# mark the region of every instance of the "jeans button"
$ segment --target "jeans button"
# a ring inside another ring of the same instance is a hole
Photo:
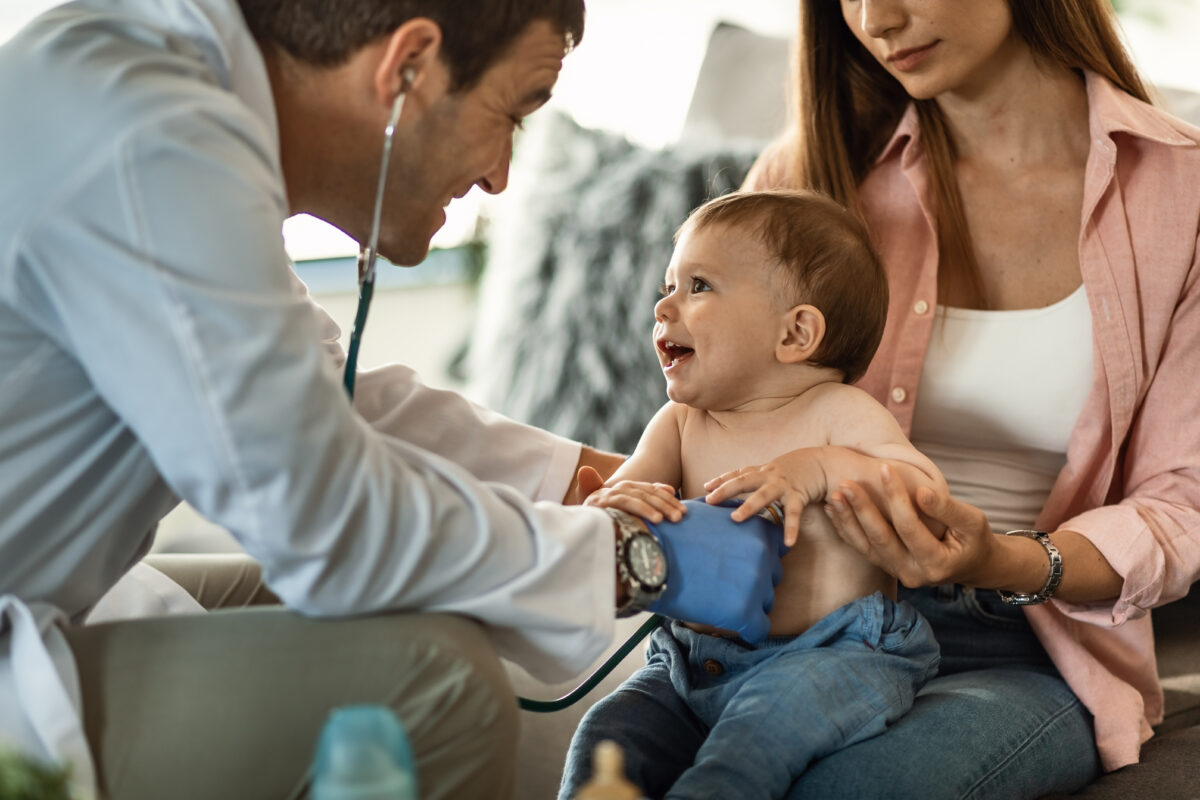
[[[719,662],[713,659],[706,659],[703,664],[704,669],[709,675],[716,676],[722,675],[725,671],[723,665]]]

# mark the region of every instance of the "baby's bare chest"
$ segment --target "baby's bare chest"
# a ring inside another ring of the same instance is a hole
[[[697,425],[684,436],[681,443],[681,461],[683,480],[683,497],[688,498],[705,494],[704,484],[709,480],[730,471],[762,464],[793,450],[827,444],[828,437],[817,427],[793,424],[779,426],[774,429],[732,430],[713,425]]]

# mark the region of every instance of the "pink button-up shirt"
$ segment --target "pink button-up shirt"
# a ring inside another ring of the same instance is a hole
[[[1038,528],[1073,530],[1086,536],[1125,580],[1116,602],[1079,605],[1057,601],[1026,609],[1030,623],[1066,681],[1095,718],[1096,741],[1105,770],[1137,762],[1140,747],[1164,713],[1148,609],[1186,595],[1200,570],[1200,130],[1126,95],[1100,76],[1087,74],[1091,147],[1086,167],[1079,260],[1093,320],[1094,382],[1068,443],[1067,460],[1037,521]],[[859,385],[890,409],[908,433],[937,301],[938,254],[932,194],[914,107],[910,107],[860,189],[862,207],[888,270],[891,293],[887,326],[876,357]],[[748,178],[746,188],[766,188],[783,183],[789,156],[781,147],[766,154]]]

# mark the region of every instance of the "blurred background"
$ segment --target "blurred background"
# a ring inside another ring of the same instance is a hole
[[[678,140],[713,28],[721,20],[772,36],[790,38],[796,23],[796,4],[787,0],[590,0],[585,37],[579,48],[569,56],[549,108],[562,111],[586,128],[615,132],[640,146],[658,149]],[[363,363],[369,365],[398,360],[414,365],[430,383],[461,388],[466,384],[450,365],[470,329],[473,312],[473,288],[482,265],[478,252],[439,258],[438,252],[425,264],[411,270],[387,270],[388,286],[412,295],[398,314],[372,314],[372,326],[395,323],[386,333],[373,329],[364,346]],[[1155,85],[1200,90],[1200,58],[1194,46],[1200,39],[1200,0],[1114,0],[1128,41],[1141,70]],[[346,329],[353,314],[353,299],[341,296],[353,292],[354,270],[345,263],[356,251],[354,242],[337,230],[305,215],[288,220],[285,232],[289,251],[312,289]],[[447,224],[434,240],[434,247],[448,251],[481,240],[488,213],[488,199],[477,189],[452,205]],[[52,0],[4,0],[0,5],[0,43],[37,14],[59,3]]]

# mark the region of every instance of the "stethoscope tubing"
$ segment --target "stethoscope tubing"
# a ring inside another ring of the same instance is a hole
[[[403,108],[411,78],[406,76],[404,86],[395,101],[385,131],[373,210],[372,223],[367,245],[360,248],[357,264],[358,271],[359,293],[354,323],[349,342],[343,380],[348,396],[353,400],[358,355],[373,293],[383,203],[395,130]]]
[[[397,97],[385,132],[371,227],[367,245],[360,248],[357,260],[358,276],[358,299],[354,321],[348,345],[343,380],[348,397],[353,401],[358,356],[374,289],[378,242],[386,182],[395,131],[407,92],[405,88]],[[541,701],[518,696],[519,708],[532,712],[547,713],[560,710],[574,704],[594,688],[631,652],[633,648],[665,620],[655,614],[646,622],[577,688],[560,698],[550,701]]]

